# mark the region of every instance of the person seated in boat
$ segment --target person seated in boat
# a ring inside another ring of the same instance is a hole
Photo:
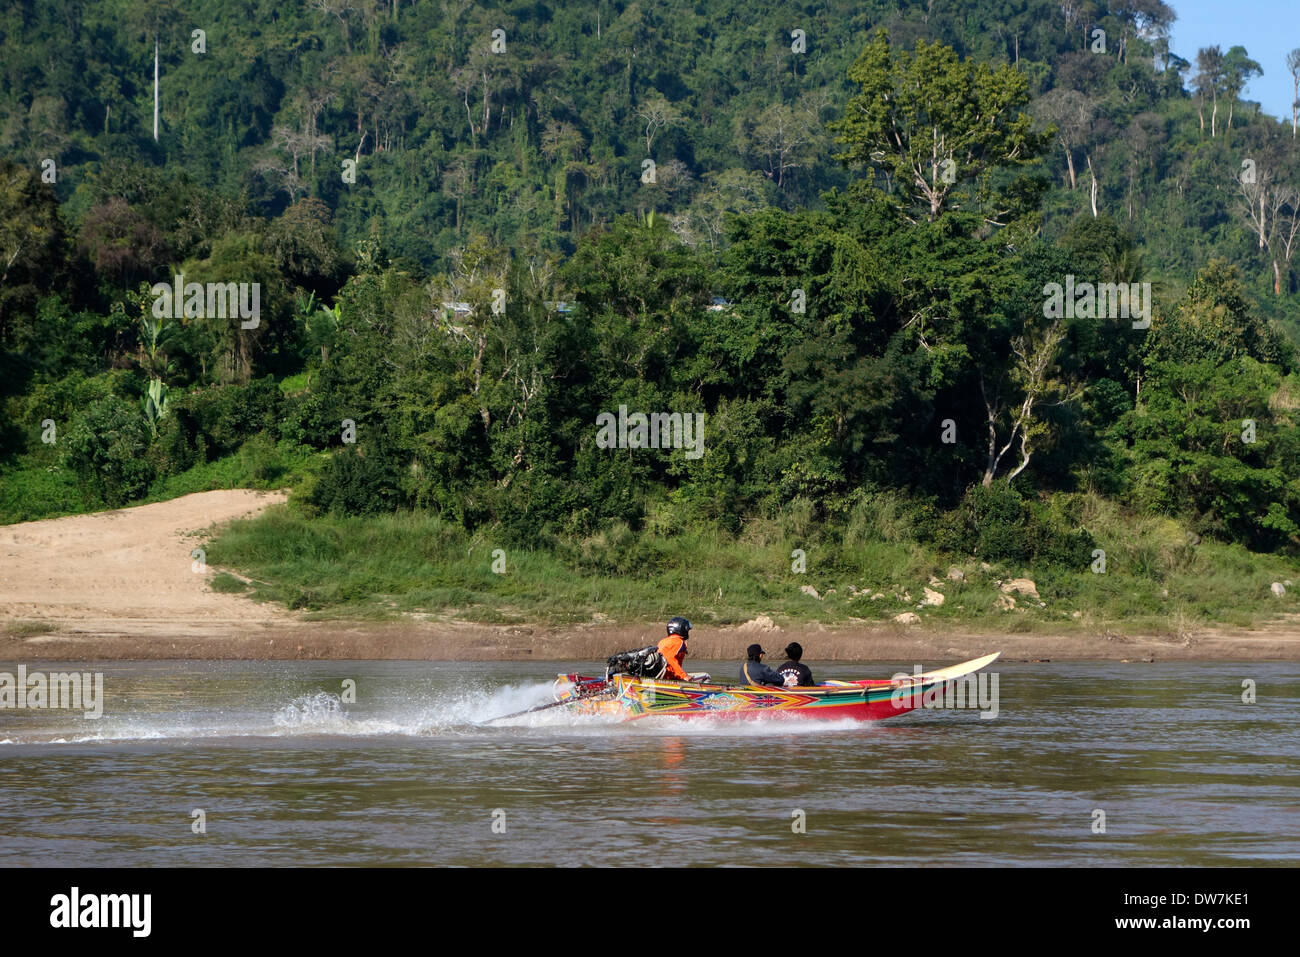
[[[762,649],[760,644],[751,644],[747,649],[747,660],[742,666],[740,673],[740,679],[742,683],[750,685],[767,685],[780,687],[784,685],[784,679],[762,662],[762,656],[767,653]]]
[[[662,678],[684,681],[691,679],[683,667],[683,660],[688,654],[687,643],[692,625],[685,617],[674,617],[667,622],[667,634],[657,645],[658,650],[665,660],[667,666]]]
[[[807,687],[815,684],[810,668],[801,662],[803,648],[798,642],[790,642],[784,650],[787,660],[775,669],[777,674],[781,676],[786,687]]]

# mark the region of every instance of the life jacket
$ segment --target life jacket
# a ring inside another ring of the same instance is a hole
[[[683,668],[682,663],[687,654],[686,647],[686,640],[677,634],[668,634],[657,644],[657,649],[664,657],[666,661],[666,672],[668,677],[678,680],[688,680],[688,675]]]

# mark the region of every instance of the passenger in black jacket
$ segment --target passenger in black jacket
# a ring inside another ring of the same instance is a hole
[[[801,663],[802,651],[801,645],[796,642],[792,642],[786,647],[784,652],[788,660],[776,668],[777,674],[781,676],[787,687],[807,687],[815,684],[810,668]]]
[[[742,666],[740,673],[740,679],[743,684],[750,685],[763,685],[780,686],[784,685],[784,679],[760,661],[765,653],[760,644],[751,644],[747,650],[747,660]]]

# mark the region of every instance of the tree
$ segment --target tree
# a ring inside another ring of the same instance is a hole
[[[546,159],[552,162],[559,161],[563,162],[575,159],[581,156],[587,145],[586,141],[582,133],[569,123],[550,118],[546,123],[541,134],[539,150]]]
[[[477,135],[479,130],[474,121],[474,116],[470,100],[470,94],[478,83],[478,77],[476,72],[469,64],[453,68],[449,72],[449,79],[453,87],[461,96],[466,114],[469,133],[471,150],[477,147]]]
[[[105,279],[111,279],[125,289],[139,280],[148,278],[166,263],[170,252],[162,230],[142,212],[120,197],[115,197],[88,210],[77,240],[78,248],[93,262],[97,272]]]
[[[687,210],[673,217],[672,229],[684,243],[695,247],[707,243],[712,252],[717,253],[725,235],[728,215],[756,212],[766,206],[761,175],[752,171],[732,169],[719,173],[706,174],[706,187],[698,192]]]
[[[1203,102],[1206,95],[1211,96],[1213,101],[1211,121],[1211,130],[1212,138],[1216,136],[1217,97],[1224,80],[1224,59],[1221,49],[1217,46],[1198,49],[1197,60],[1198,72],[1193,82],[1198,98],[1198,116],[1200,120],[1200,128],[1204,130]]]
[[[1010,371],[1010,384],[1018,393],[1018,397],[1008,401],[995,389],[987,388],[984,373],[980,372],[980,388],[985,407],[988,433],[986,459],[982,483],[986,488],[992,484],[1007,453],[1018,443],[1018,465],[1004,476],[1008,484],[1028,466],[1038,440],[1047,430],[1047,426],[1036,413],[1038,407],[1050,400],[1061,402],[1070,397],[1060,382],[1053,377],[1058,351],[1067,334],[1058,320],[1041,333],[1017,337],[1011,345],[1015,359]],[[1001,441],[1005,431],[1006,441]]]
[[[1131,31],[1138,37],[1167,53],[1170,26],[1175,19],[1175,12],[1161,0],[1114,0],[1109,4],[1110,12],[1124,24],[1120,45],[1119,60],[1127,63],[1127,47]]]
[[[1300,497],[1280,450],[1288,422],[1276,420],[1269,400],[1279,386],[1278,369],[1243,356],[1223,361],[1211,357],[1153,363],[1150,372],[1151,386],[1143,390],[1143,401],[1121,417],[1115,432],[1123,440],[1129,498],[1137,506],[1153,512],[1194,517],[1200,529],[1249,543],[1252,548],[1274,548],[1297,539],[1300,529]],[[1252,442],[1242,440],[1242,420],[1252,420],[1256,433]]]
[[[403,328],[416,334],[418,341],[435,334],[444,336],[465,344],[463,358],[457,360],[462,374],[467,379],[485,430],[492,426],[491,405],[484,401],[483,388],[485,372],[484,359],[493,337],[501,324],[493,306],[497,290],[506,290],[510,259],[508,250],[492,244],[485,236],[475,236],[466,244],[453,250],[449,255],[453,267],[445,278],[433,281],[430,286],[432,323],[416,322]],[[468,303],[469,313],[460,315],[444,303]]]
[[[660,130],[683,124],[683,118],[679,110],[660,94],[648,98],[638,107],[636,114],[644,123],[644,133],[647,156],[652,155],[653,142],[655,137]]]
[[[877,31],[848,73],[859,91],[850,99],[842,119],[831,125],[845,149],[836,158],[848,165],[862,164],[884,178],[910,221],[922,217],[933,220],[953,205],[958,189],[972,185],[994,171],[1024,167],[1034,162],[1048,146],[1050,135],[1033,133],[1031,117],[1021,109],[1030,102],[1026,76],[1009,64],[996,68],[960,60],[951,47],[919,40],[914,53],[891,51],[888,32]],[[1007,212],[995,207],[983,215],[993,224]]]
[[[325,17],[334,17],[339,23],[345,42],[347,52],[352,53],[349,16],[357,11],[351,0],[312,0],[312,6],[319,11]]]
[[[0,164],[0,346],[11,342],[17,315],[32,308],[41,293],[62,279],[64,252],[64,230],[53,190],[41,181],[37,171],[3,160]]]
[[[702,265],[659,218],[638,223],[629,216],[622,216],[609,228],[590,232],[561,271],[562,282],[592,322],[592,334],[599,345],[594,374],[613,384],[627,380],[662,381],[673,369],[674,362],[686,346],[682,333],[690,315],[700,313],[712,294],[710,280]]]
[[[1034,112],[1048,124],[1056,128],[1056,137],[1066,157],[1069,180],[1071,191],[1076,187],[1076,175],[1073,152],[1090,138],[1090,128],[1097,108],[1095,103],[1078,91],[1058,87],[1045,94],[1034,102]]]
[[[1134,197],[1137,182],[1144,169],[1158,159],[1166,137],[1163,117],[1156,112],[1148,111],[1139,114],[1133,118],[1123,139],[1123,144],[1127,174],[1127,195],[1126,204],[1128,219],[1132,221],[1135,215]]]
[[[191,349],[196,351],[202,374],[214,376],[218,381],[245,383],[259,370],[282,370],[285,363],[292,363],[298,351],[296,326],[289,321],[291,301],[286,292],[282,275],[271,256],[262,250],[260,237],[238,233],[231,233],[214,241],[207,258],[186,260],[180,269],[187,281],[205,285],[210,282],[246,284],[239,294],[240,303],[251,307],[255,286],[258,311],[256,325],[228,304],[226,317],[212,315],[182,318],[172,351],[178,354],[181,335],[186,335]]]
[[[1293,140],[1297,135],[1297,128],[1300,123],[1300,48],[1295,48],[1287,54],[1286,63],[1293,80],[1293,95],[1292,112]]]
[[[300,160],[308,156],[314,173],[316,155],[333,147],[332,137],[311,132],[312,123],[305,116],[302,125],[299,129],[284,125],[278,125],[273,128],[270,146],[261,160],[256,164],[255,169],[276,174],[280,178],[281,187],[288,195],[290,204],[295,202],[299,194],[305,195],[310,192],[310,186],[303,181],[300,169]]]
[[[1223,90],[1229,101],[1229,114],[1226,132],[1230,135],[1232,127],[1233,111],[1237,99],[1253,77],[1263,75],[1263,70],[1259,63],[1251,59],[1243,46],[1234,46],[1224,55],[1222,63],[1223,71]]]
[[[476,192],[475,168],[464,152],[460,152],[453,163],[442,171],[443,185],[445,193],[454,198],[456,203],[455,212],[455,229],[458,236],[461,232],[464,201]]]
[[[1283,284],[1282,266],[1290,264],[1297,246],[1296,240],[1300,233],[1300,189],[1277,180],[1272,167],[1259,167],[1254,178],[1248,181],[1236,176],[1240,191],[1240,200],[1237,205],[1238,214],[1256,235],[1258,249],[1267,252],[1271,262],[1274,296],[1281,295]]]
[[[809,113],[778,103],[766,107],[752,123],[744,114],[737,117],[736,145],[741,153],[756,160],[762,166],[764,175],[775,182],[778,188],[783,187],[787,172],[803,165],[805,154],[813,136],[814,127]]]
[[[1289,369],[1293,363],[1294,350],[1284,332],[1261,317],[1245,292],[1238,269],[1221,259],[1214,259],[1198,273],[1183,299],[1171,313],[1154,315],[1146,346],[1146,356],[1150,364],[1165,361],[1189,365],[1205,358],[1220,365],[1244,356]]]
[[[332,215],[328,206],[319,199],[307,198],[294,203],[267,229],[267,249],[281,272],[294,283],[309,289],[318,289],[330,295],[337,289],[343,267],[343,262],[331,223]]]

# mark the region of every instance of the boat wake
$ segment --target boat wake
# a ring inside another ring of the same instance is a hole
[[[110,708],[98,721],[87,721],[61,713],[27,714],[23,721],[0,726],[0,745],[71,745],[123,742],[216,740],[254,737],[279,738],[474,735],[508,735],[533,732],[609,733],[611,726],[619,726],[619,733],[640,736],[754,736],[813,733],[861,727],[854,721],[810,721],[782,715],[763,716],[746,720],[701,718],[685,722],[673,717],[657,717],[626,723],[611,715],[578,714],[565,706],[518,714],[554,700],[552,682],[499,685],[485,682],[468,682],[449,688],[416,691],[408,687],[399,695],[368,701],[366,708],[345,701],[339,693],[317,690],[256,707],[221,699],[204,701],[204,708],[178,709],[176,700],[128,699],[121,708]]]
[[[348,736],[420,735],[480,731],[486,719],[532,707],[552,700],[552,683],[533,683],[490,687],[470,683],[450,691],[407,692],[360,707],[344,701],[339,693],[321,690],[298,695],[285,702],[252,708],[242,701],[232,708],[230,701],[206,701],[204,709],[176,710],[174,701],[128,700],[121,709],[110,709],[98,720],[90,721],[60,713],[26,713],[21,721],[0,723],[0,745],[57,744],[262,737],[283,738],[318,736]],[[153,710],[150,705],[161,705],[167,710]],[[527,721],[514,726],[530,726]]]

